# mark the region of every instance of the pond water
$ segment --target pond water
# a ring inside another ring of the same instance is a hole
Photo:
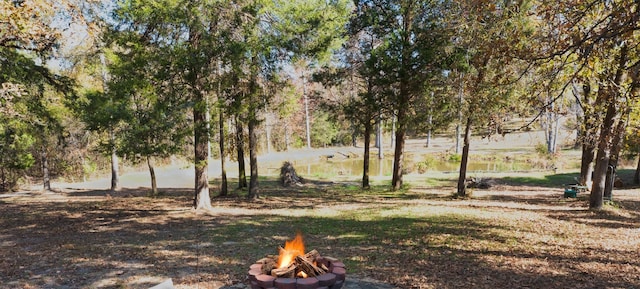
[[[352,176],[362,175],[363,158],[349,158],[347,159],[320,159],[316,160],[294,161],[292,163],[297,172],[302,175],[310,176],[343,175]],[[536,167],[532,162],[517,160],[509,160],[500,159],[496,160],[470,160],[467,169],[469,173],[478,172],[509,172],[539,170],[543,168]],[[409,173],[419,173],[418,168],[421,167],[421,173],[436,172],[459,172],[460,161],[431,160],[427,163],[417,165],[410,161],[405,161],[405,170],[409,170]],[[387,176],[391,175],[393,167],[393,158],[386,158],[381,160],[377,158],[371,158],[369,174],[372,176]],[[280,164],[270,164],[268,170],[269,174],[279,175]]]

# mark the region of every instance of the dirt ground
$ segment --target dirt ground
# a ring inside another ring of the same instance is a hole
[[[351,275],[372,278],[405,288],[640,288],[640,192],[636,190],[616,191],[617,207],[600,212],[591,212],[585,208],[585,199],[562,199],[558,192],[543,188],[497,185],[492,190],[475,191],[473,200],[456,200],[449,198],[447,192],[430,189],[428,193],[411,193],[410,197],[392,198],[385,196],[323,196],[301,199],[281,191],[270,192],[271,196],[254,203],[233,199],[218,199],[211,214],[197,214],[189,208],[190,200],[188,192],[176,190],[161,198],[149,199],[141,190],[124,190],[115,194],[104,191],[25,192],[0,199],[2,211],[0,241],[0,288],[147,288],[171,277],[178,288],[216,288],[245,282],[246,268],[260,257],[270,253],[294,233],[292,228],[316,212],[329,216],[338,216],[346,212],[374,210],[393,215],[388,219],[373,221],[364,226],[380,227],[381,232],[357,231],[363,218],[314,222],[331,228],[309,229],[308,240],[323,250],[346,259]],[[342,245],[344,236],[330,233],[342,227],[357,234],[370,234],[370,239]],[[393,233],[395,220],[403,227],[426,231]],[[398,220],[392,216],[399,211],[417,215],[416,219]],[[455,221],[439,217],[455,215]]]
[[[262,199],[252,203],[236,197],[214,199],[214,211],[199,214],[191,209],[191,190],[180,186],[166,187],[161,198],[148,198],[144,179],[118,192],[105,191],[102,183],[58,184],[53,192],[28,190],[0,196],[0,288],[147,288],[171,277],[177,288],[217,288],[246,282],[246,270],[256,260],[271,253],[300,227],[306,225],[306,242],[345,261],[350,276],[375,279],[404,288],[640,288],[640,189],[630,187],[615,191],[615,202],[602,211],[594,212],[587,209],[587,195],[581,193],[577,199],[562,199],[562,188],[545,186],[528,186],[497,178],[489,190],[474,190],[472,199],[451,199],[452,187],[414,186],[408,191],[393,193],[386,191],[354,194],[351,182],[316,182],[294,189],[281,189],[274,180],[263,180]],[[440,139],[432,149],[451,149],[451,140]],[[422,146],[422,139],[411,142],[416,150]],[[521,145],[534,143],[521,134]],[[515,146],[513,142],[498,142],[503,146]],[[490,141],[477,146],[494,147]],[[320,156],[331,150],[316,152]]]

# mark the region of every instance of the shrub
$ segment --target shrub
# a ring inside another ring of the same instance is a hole
[[[429,155],[426,155],[424,160],[420,161],[421,162],[416,163],[416,168],[418,172],[418,173],[423,174],[427,172],[429,170],[435,168],[437,161],[437,159]]]
[[[462,158],[462,155],[458,154],[450,154],[448,158],[448,161],[451,162],[460,162]]]

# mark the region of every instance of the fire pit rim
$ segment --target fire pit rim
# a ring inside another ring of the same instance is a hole
[[[312,289],[324,288],[337,289],[341,288],[346,278],[346,269],[344,263],[338,259],[326,256],[322,256],[319,261],[326,262],[325,266],[330,269],[325,273],[317,276],[302,278],[297,277],[293,278],[275,277],[271,275],[263,273],[262,268],[265,263],[255,263],[251,265],[248,274],[252,289],[276,288],[281,289],[307,288]],[[298,282],[300,280],[304,280],[307,279],[315,279],[319,282],[307,281]],[[330,275],[335,275],[335,278],[323,279]],[[323,277],[322,284],[320,279],[317,277]],[[261,281],[258,281],[258,276],[260,276]],[[264,278],[268,276],[272,278]],[[289,280],[294,282],[286,282]],[[280,287],[278,284],[284,285]],[[328,281],[332,279],[334,281]]]

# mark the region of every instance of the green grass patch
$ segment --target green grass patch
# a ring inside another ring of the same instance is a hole
[[[567,184],[573,184],[577,183],[576,179],[579,177],[579,173],[565,173],[561,174],[553,174],[541,176],[510,176],[504,177],[499,179],[508,184],[513,185],[526,185],[530,186],[551,187],[562,187]]]

